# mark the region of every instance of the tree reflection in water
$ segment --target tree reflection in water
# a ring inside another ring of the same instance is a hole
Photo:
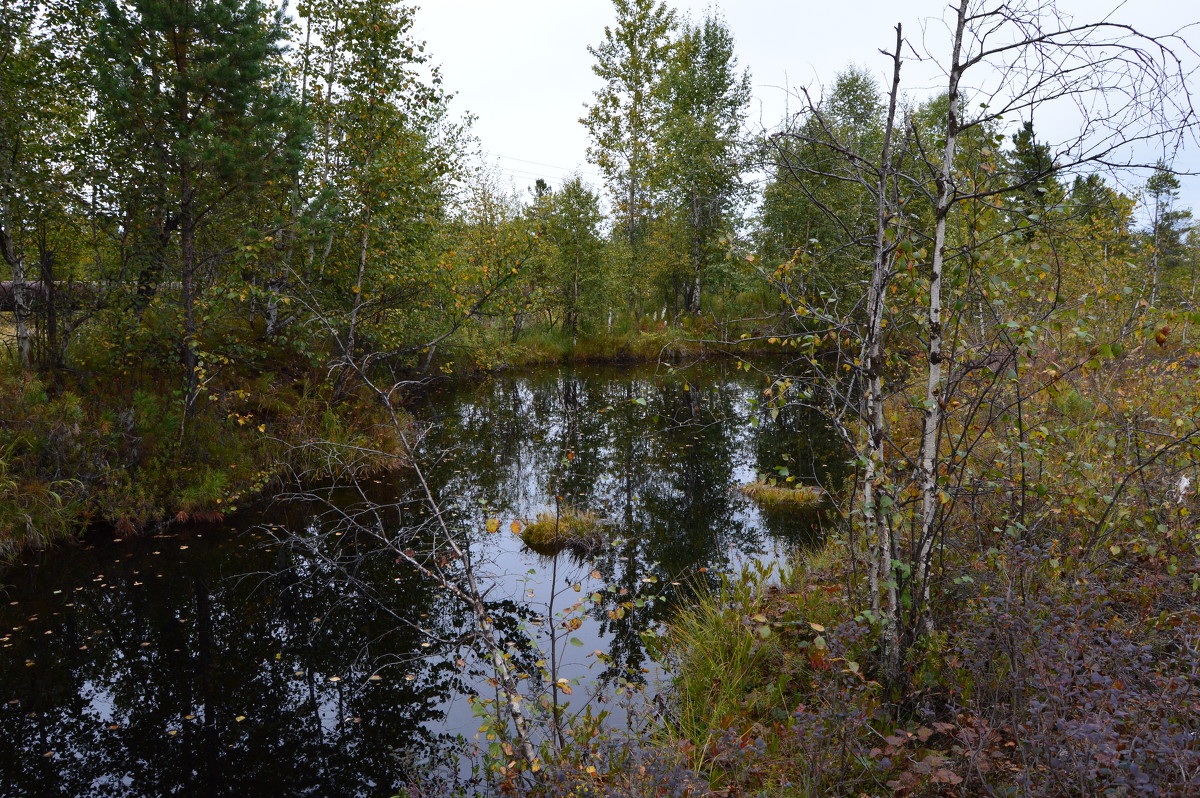
[[[344,533],[318,505],[281,503],[241,514],[230,526],[54,550],[0,572],[4,601],[0,608],[0,793],[6,796],[389,795],[415,763],[444,760],[458,734],[470,739],[478,725],[461,696],[484,684],[464,656],[460,639],[470,620],[461,605],[363,537]],[[773,557],[816,540],[822,519],[816,514],[765,517],[733,487],[779,465],[785,453],[807,469],[806,478],[839,474],[843,457],[805,416],[787,412],[750,426],[746,401],[761,389],[748,375],[713,363],[672,376],[653,369],[552,369],[433,392],[412,409],[428,427],[420,451],[450,526],[497,586],[488,597],[516,640],[515,622],[543,612],[551,590],[578,585],[600,593],[563,665],[563,676],[595,681],[648,667],[639,632],[664,620],[675,602],[746,558]],[[508,523],[555,509],[555,498],[606,519],[617,542],[590,561],[559,554],[557,587],[549,585],[549,560],[524,548]],[[429,514],[407,475],[397,474],[322,493],[338,515],[382,507],[395,535],[419,534]],[[298,533],[316,546],[281,545],[264,527]],[[666,596],[614,619],[610,610],[650,594]],[[487,532],[486,517],[502,518],[500,532]],[[611,658],[601,667],[590,654],[597,649]]]

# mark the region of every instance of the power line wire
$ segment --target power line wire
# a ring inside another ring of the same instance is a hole
[[[553,169],[558,169],[566,172],[575,173],[602,178],[602,176],[598,173],[584,170],[580,168],[571,168],[509,156],[493,152],[486,152],[487,155],[498,158],[515,161],[522,163],[540,166]]]

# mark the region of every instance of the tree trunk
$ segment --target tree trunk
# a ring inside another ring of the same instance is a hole
[[[197,325],[195,308],[196,294],[196,270],[197,266],[195,246],[196,221],[194,217],[193,200],[190,174],[185,171],[182,179],[181,192],[183,197],[180,213],[180,226],[181,285],[184,320],[184,332],[181,352],[185,373],[186,388],[185,403],[185,415],[191,415],[198,387]]]
[[[355,284],[352,289],[353,295],[350,315],[343,348],[344,361],[333,391],[335,399],[342,396],[350,374],[358,368],[355,359],[355,353],[357,345],[357,329],[358,319],[363,302],[363,284],[368,261],[372,212],[371,198],[368,196],[365,203],[361,226],[360,245]]]
[[[54,272],[54,255],[42,241],[39,258],[40,268],[41,291],[43,299],[44,327],[44,351],[41,358],[43,365],[50,368],[58,366],[62,361],[58,338],[57,289]]]
[[[702,275],[704,265],[703,236],[701,228],[703,216],[700,199],[693,183],[690,187],[691,199],[691,214],[690,248],[691,270],[690,283],[687,289],[686,311],[698,315],[701,311],[701,297]]]
[[[915,537],[917,545],[913,576],[915,589],[912,596],[919,633],[932,632],[932,619],[929,609],[931,568],[934,541],[937,533],[936,522],[940,506],[938,483],[940,433],[943,421],[942,394],[945,370],[943,349],[942,304],[941,300],[945,263],[946,229],[954,192],[954,162],[959,124],[960,81],[964,67],[961,60],[963,38],[968,12],[968,0],[960,0],[949,75],[948,106],[942,162],[937,179],[938,192],[935,207],[935,225],[926,320],[928,330],[926,387],[924,401],[921,444],[915,476],[920,486],[921,510]]]
[[[896,49],[893,54],[893,82],[889,97],[889,109],[884,134],[876,192],[876,227],[871,279],[868,291],[864,367],[866,382],[863,416],[866,422],[866,452],[862,491],[863,510],[868,544],[874,551],[867,569],[872,610],[881,619],[884,668],[890,681],[898,678],[902,662],[900,605],[893,563],[895,556],[895,542],[889,519],[889,511],[894,502],[894,493],[885,458],[886,427],[883,385],[884,353],[884,323],[887,287],[893,271],[897,239],[889,240],[889,232],[896,213],[890,194],[894,181],[891,152],[900,81],[902,34],[901,25],[896,25]]]
[[[575,267],[573,272],[571,306],[571,310],[568,316],[568,334],[571,336],[573,343],[578,331],[579,311],[579,275],[581,268],[581,261],[578,252],[575,258]]]
[[[9,265],[12,273],[12,283],[11,287],[14,319],[16,328],[18,363],[24,369],[28,370],[30,366],[30,351],[28,321],[29,300],[26,288],[26,276],[24,256],[18,250],[7,227],[0,227],[0,254]]]

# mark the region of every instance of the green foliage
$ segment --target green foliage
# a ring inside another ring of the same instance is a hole
[[[873,233],[874,205],[866,187],[858,181],[877,162],[882,143],[884,103],[874,78],[864,70],[852,67],[840,73],[814,115],[785,120],[783,129],[764,142],[770,165],[770,181],[764,190],[757,234],[759,255],[769,268],[790,261],[801,252],[806,281],[813,283],[813,292],[861,282],[871,258],[865,245]],[[849,159],[830,146],[848,146],[855,160]],[[796,180],[808,170],[820,175],[813,180]]]
[[[1012,149],[1008,152],[1009,167],[1013,175],[1008,179],[1016,188],[1010,200],[1016,225],[1036,227],[1045,222],[1047,215],[1065,198],[1065,191],[1055,174],[1057,169],[1048,145],[1036,140],[1032,121],[1025,121],[1019,131],[1012,135]]]
[[[591,141],[587,156],[603,173],[615,211],[614,237],[622,242],[627,277],[625,303],[637,308],[644,293],[655,208],[655,189],[652,175],[658,154],[656,132],[662,112],[654,94],[666,71],[672,48],[670,37],[676,26],[675,12],[658,0],[613,0],[617,15],[616,26],[606,27],[602,43],[588,50],[596,58],[593,71],[605,84],[593,94],[596,99],[580,122],[587,128]]]
[[[646,236],[646,216],[651,207],[649,176],[655,156],[655,131],[660,113],[654,94],[666,70],[671,51],[670,35],[676,27],[675,12],[658,0],[613,0],[617,18],[615,27],[606,27],[602,44],[588,49],[596,59],[593,70],[606,84],[595,93],[595,100],[582,120],[592,140],[588,155],[604,174],[619,211],[620,225],[632,250],[636,252]]]
[[[610,312],[619,300],[618,288],[600,230],[603,218],[598,197],[578,174],[567,179],[559,191],[542,193],[531,210],[538,226],[541,272],[534,274],[545,292],[544,306],[550,315],[558,317],[563,334],[573,338],[581,332],[593,332],[601,324],[605,310]]]
[[[1163,280],[1165,292],[1177,298],[1181,292],[1172,289],[1172,283],[1178,283],[1183,271],[1191,266],[1191,283],[1195,283],[1194,271],[1195,253],[1187,248],[1187,235],[1192,216],[1191,210],[1176,207],[1180,185],[1179,180],[1161,159],[1145,184],[1150,216],[1150,225],[1145,235],[1146,242],[1149,246],[1152,276],[1150,304],[1156,304],[1160,295],[1159,282]]]
[[[308,152],[292,212],[300,225],[296,241],[279,267],[282,287],[310,308],[337,337],[337,356],[357,356],[363,346],[384,351],[409,345],[435,325],[441,310],[432,302],[445,292],[442,270],[435,267],[429,242],[444,213],[458,157],[457,129],[445,121],[445,97],[437,69],[430,70],[423,45],[412,37],[413,9],[391,0],[356,0],[352,2],[308,2],[299,8],[306,29],[298,79],[307,87],[305,111],[314,129],[314,144]]]
[[[659,156],[655,164],[655,183],[660,186],[662,213],[682,227],[682,259],[677,254],[675,261],[687,266],[667,269],[673,297],[682,296],[684,310],[700,313],[702,287],[724,284],[718,269],[725,264],[722,238],[731,236],[745,191],[740,179],[744,161],[740,148],[742,126],[750,96],[749,71],[738,73],[732,33],[718,16],[709,16],[699,25],[686,25],[675,44],[662,79],[654,89],[663,116],[657,133]]]

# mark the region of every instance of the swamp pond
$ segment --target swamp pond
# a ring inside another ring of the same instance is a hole
[[[398,471],[334,489],[307,489],[307,499],[265,499],[218,526],[170,527],[168,533],[118,539],[97,532],[79,544],[33,553],[0,570],[0,792],[1,796],[393,796],[412,767],[453,761],[454,751],[475,740],[480,724],[467,695],[495,696],[460,637],[471,621],[460,604],[397,558],[339,525],[367,500],[385,507],[389,536],[426,535],[430,513],[411,471]],[[442,386],[413,401],[425,474],[448,523],[493,589],[486,596],[502,629],[524,622],[541,637],[551,594],[557,611],[584,598],[577,627],[559,632],[559,674],[573,683],[572,712],[599,689],[590,707],[628,718],[616,697],[623,677],[662,678],[639,633],[657,628],[696,589],[749,561],[772,561],[820,537],[820,513],[759,510],[736,486],[783,467],[806,483],[840,475],[843,458],[816,418],[788,408],[776,415],[752,408],[767,383],[727,362],[709,362],[674,372],[662,366],[549,368]],[[610,543],[592,555],[534,553],[513,529],[558,505],[593,514]],[[516,661],[541,655],[518,645]]]

